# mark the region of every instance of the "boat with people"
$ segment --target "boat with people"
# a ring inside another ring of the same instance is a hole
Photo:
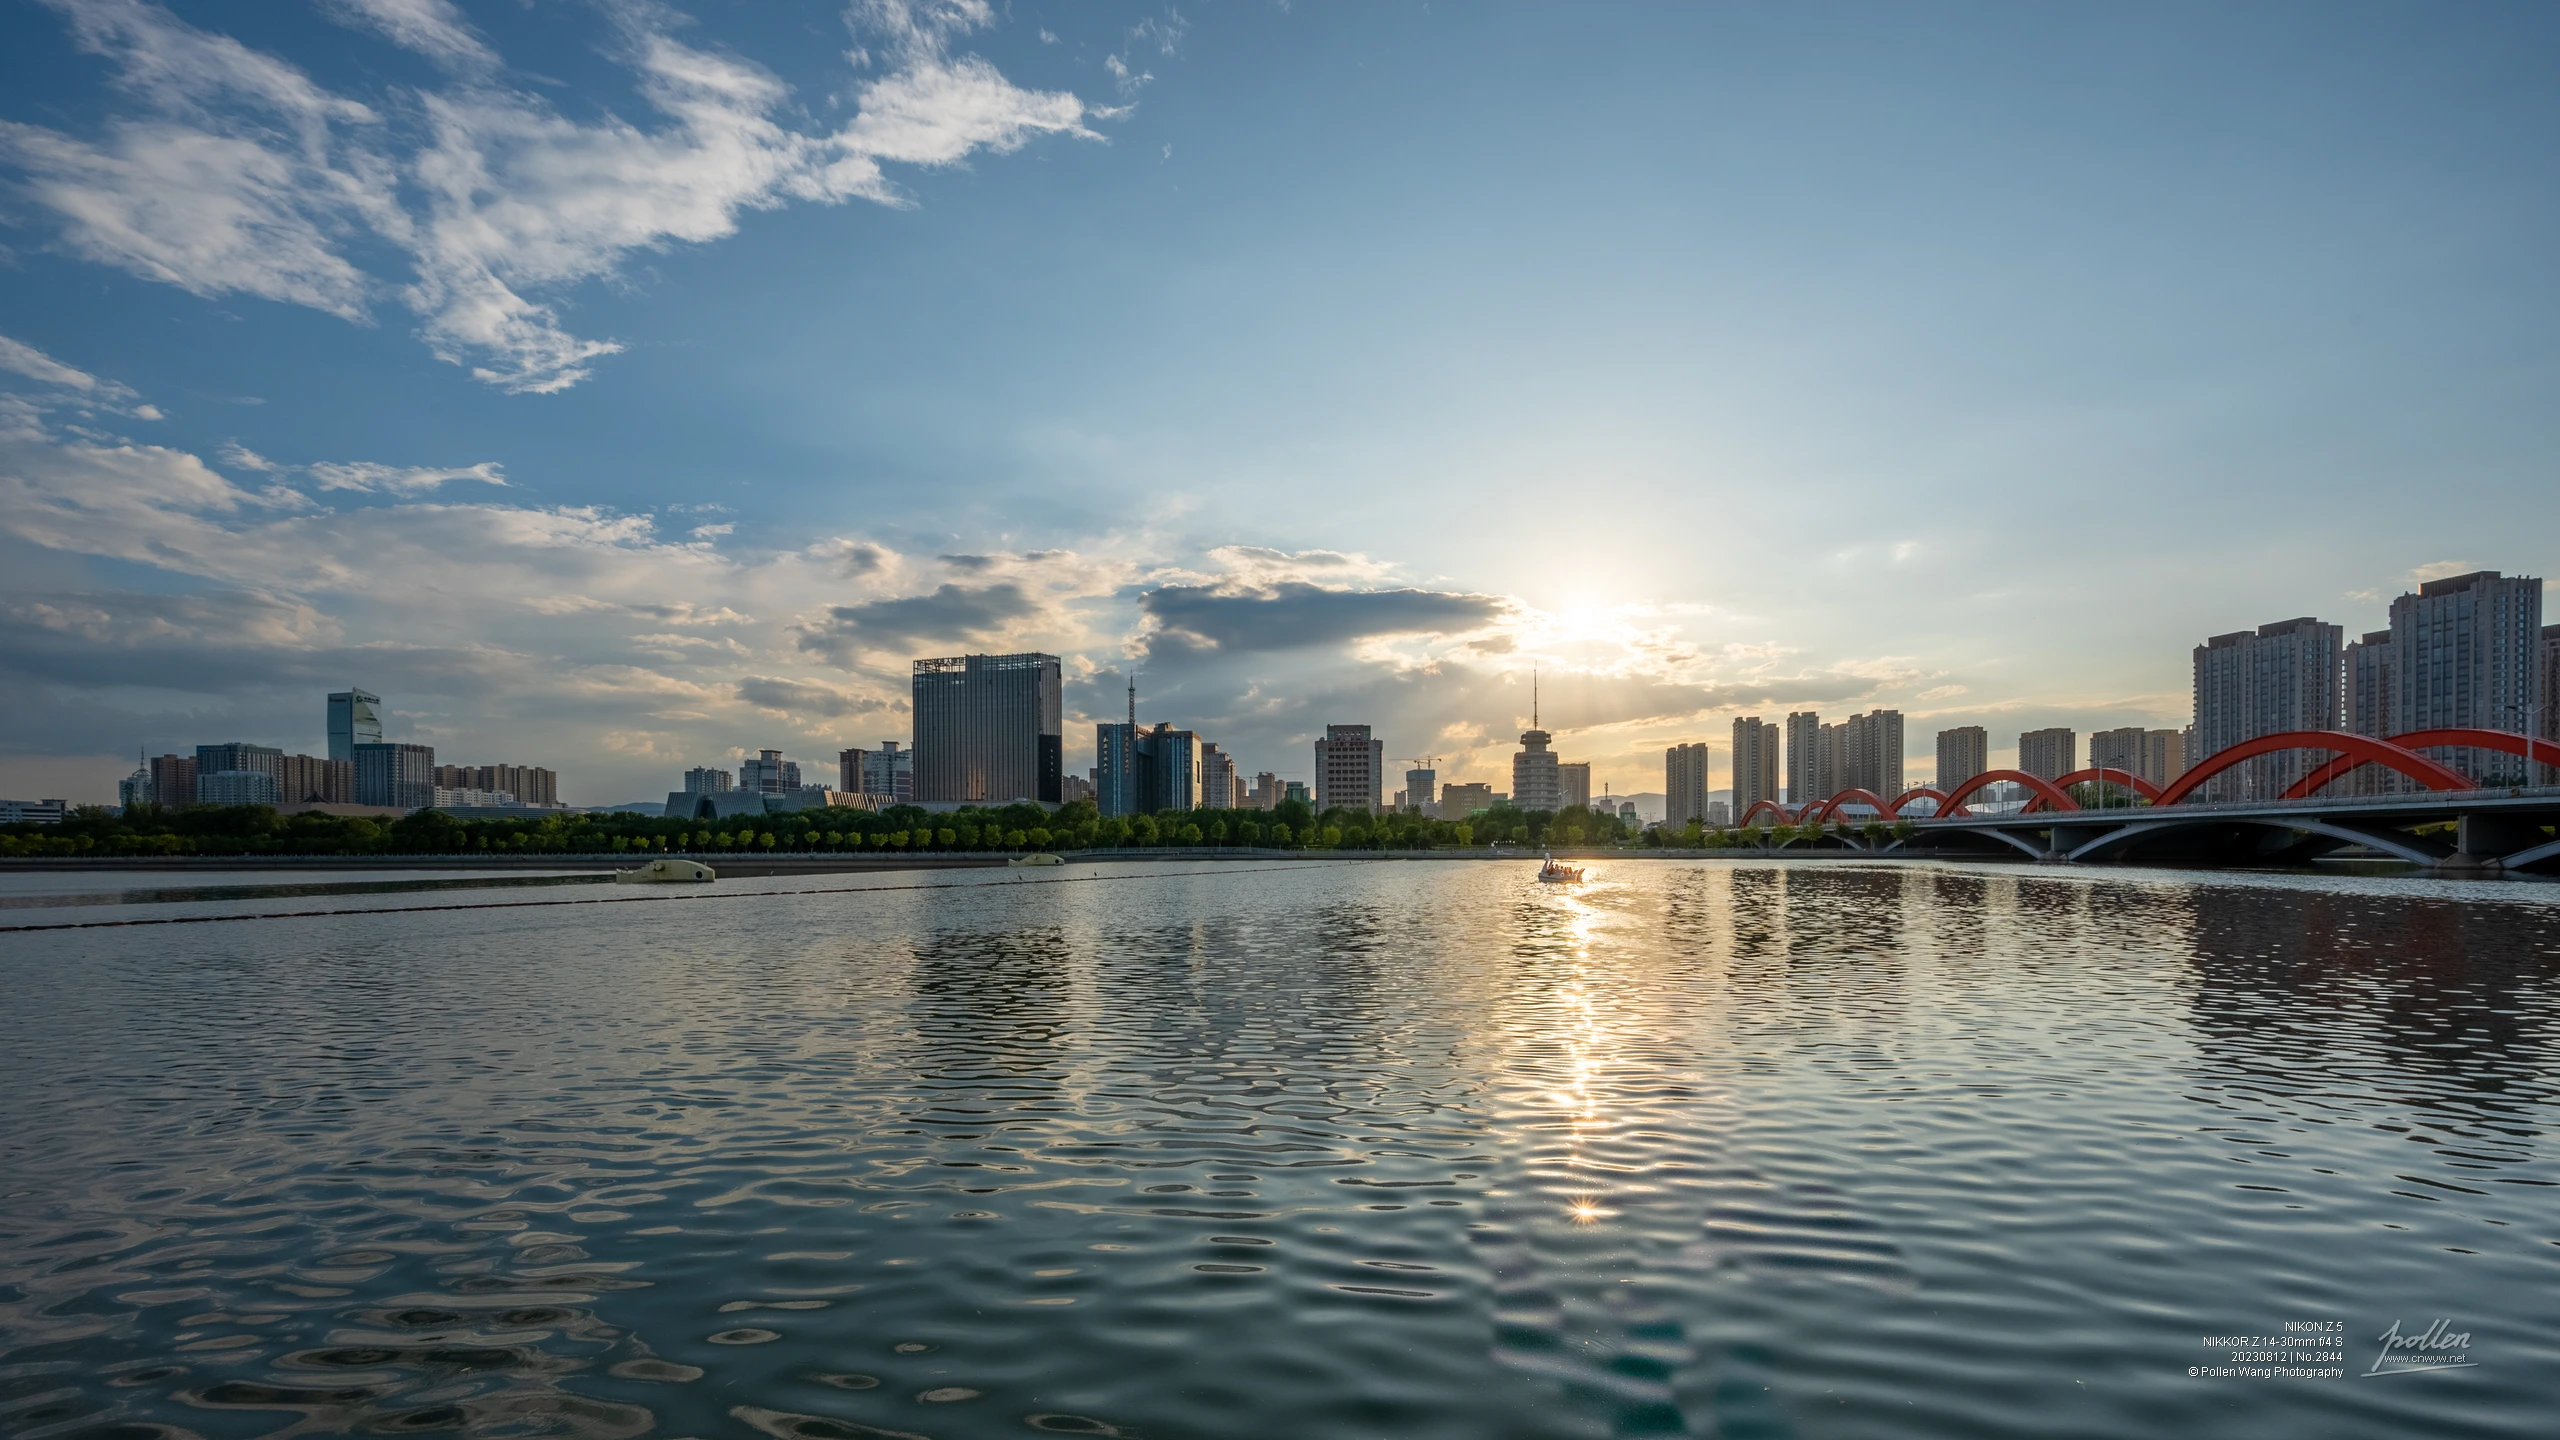
[[[1550,854],[1545,857],[1536,879],[1544,883],[1582,883],[1585,877],[1583,867],[1559,864]]]

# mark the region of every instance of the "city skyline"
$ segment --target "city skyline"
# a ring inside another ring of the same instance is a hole
[[[2015,15],[1975,28],[1908,13],[1632,11],[1607,34],[1517,6],[1394,15],[1308,5],[1177,16],[1159,5],[615,14],[434,3],[211,11],[65,1],[0,16],[0,173],[12,225],[0,274],[0,793],[109,801],[133,754],[238,738],[326,754],[303,712],[315,691],[384,690],[383,738],[457,755],[546,756],[575,804],[644,800],[690,769],[776,745],[811,760],[909,733],[907,661],[920,654],[1056,654],[1066,737],[1117,718],[1133,671],[1157,719],[1214,739],[1240,772],[1298,772],[1328,722],[1367,722],[1393,755],[1437,755],[1440,782],[1505,784],[1537,669],[1544,725],[1597,791],[1656,791],[1668,745],[1724,742],[1734,717],[1900,712],[1915,780],[1936,730],[1982,724],[1997,768],[2024,731],[2183,727],[2196,643],[2289,615],[2374,634],[2395,594],[2474,569],[2552,573],[2556,201],[2538,180],[2560,111],[2535,62],[2560,36],[2546,9],[2482,6],[2456,25],[2333,20],[2318,64],[2298,53],[2308,9]],[[443,162],[480,164],[483,192],[426,184]]]

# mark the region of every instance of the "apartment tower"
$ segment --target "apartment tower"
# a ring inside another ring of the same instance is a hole
[[[1738,822],[1754,804],[1780,799],[1780,726],[1754,717],[1739,717],[1733,722],[1731,764],[1733,817]]]
[[[1712,782],[1710,773],[1711,751],[1705,743],[1672,745],[1665,751],[1665,826],[1673,830],[1682,830],[1692,822],[1706,823]]]

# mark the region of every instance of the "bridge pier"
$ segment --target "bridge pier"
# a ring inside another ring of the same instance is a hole
[[[2545,842],[2538,817],[2493,813],[2465,814],[2458,819],[2456,852],[2439,862],[2439,869],[2486,869],[2502,867],[2503,857],[2533,848]]]
[[[2106,824],[2069,826],[2057,824],[2049,830],[2047,849],[2041,858],[2047,861],[2068,861],[2080,848],[2097,839],[2114,827]]]

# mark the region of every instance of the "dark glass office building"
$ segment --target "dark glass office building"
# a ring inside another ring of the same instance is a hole
[[[923,659],[912,664],[913,798],[919,802],[1007,803],[1025,799],[1054,805],[1062,800],[1062,754],[1061,661],[1051,654],[1023,653]]]

